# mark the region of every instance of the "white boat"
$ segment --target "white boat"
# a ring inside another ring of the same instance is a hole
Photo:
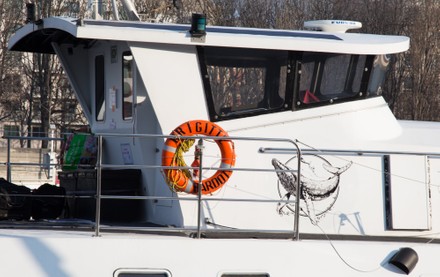
[[[440,231],[440,127],[439,123],[400,121],[395,118],[381,95],[383,82],[390,55],[409,50],[409,37],[343,32],[360,24],[349,21],[308,22],[306,27],[325,30],[305,30],[299,31],[203,26],[203,17],[195,17],[193,25],[158,24],[130,21],[91,20],[61,17],[51,17],[32,22],[19,29],[10,41],[9,50],[56,54],[60,59],[98,142],[96,171],[87,169],[63,172],[70,215],[54,220],[5,221],[0,230],[1,259],[0,276],[203,276],[234,277],[337,276],[440,276],[437,260],[440,249],[438,235]],[[98,192],[95,198],[80,198],[96,188]],[[181,164],[175,160],[179,155],[184,158]]]

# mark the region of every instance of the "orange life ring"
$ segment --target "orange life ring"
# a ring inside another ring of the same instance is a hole
[[[233,172],[225,169],[232,168],[235,164],[235,154],[234,145],[231,140],[215,140],[220,149],[221,155],[221,164],[216,172],[209,178],[202,180],[202,194],[210,194],[221,188],[227,181]],[[217,125],[209,121],[201,120],[194,120],[183,123],[172,131],[170,135],[184,136],[203,135],[207,136],[226,137],[228,136],[227,132]],[[177,192],[184,192],[192,194],[198,194],[199,181],[192,178],[191,174],[181,169],[164,169],[165,177],[167,183],[171,189]],[[162,153],[162,166],[186,166],[183,160],[180,165],[176,158],[179,153],[188,151],[194,140],[190,144],[188,139],[170,138],[166,140]]]

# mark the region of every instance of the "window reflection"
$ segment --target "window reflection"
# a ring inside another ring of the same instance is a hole
[[[122,88],[123,92],[123,104],[122,111],[124,120],[128,120],[132,119],[133,107],[133,57],[131,52],[123,52],[123,84]]]
[[[104,63],[104,55],[100,55],[95,57],[95,110],[96,120],[98,121],[102,121],[104,120],[105,110],[105,86]]]

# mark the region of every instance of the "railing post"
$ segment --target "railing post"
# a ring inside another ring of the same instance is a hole
[[[295,205],[294,226],[294,232],[295,240],[299,241],[299,226],[300,206],[300,199],[301,199],[300,195],[302,190],[301,189],[302,184],[301,183],[301,159],[302,159],[301,155],[301,151],[296,142],[294,144],[297,149],[298,160],[297,171],[297,181],[298,183],[296,189],[296,200]]]
[[[199,175],[198,180],[199,178],[198,185],[198,208],[197,227],[197,238],[200,239],[201,237],[201,222],[202,202],[201,198],[202,194],[202,174],[203,154],[203,139],[199,139],[198,143],[196,146],[196,155],[198,155],[200,164],[199,165]]]
[[[10,182],[11,182],[11,160],[10,146],[11,148],[10,142],[11,140],[8,136],[7,139],[7,162],[6,166],[7,170],[7,181]]]
[[[102,167],[101,169],[102,161],[102,135],[98,135],[98,145],[97,154],[96,175],[96,195],[95,197],[96,201],[96,205],[95,226],[95,235],[96,237],[100,236],[99,232],[100,228],[100,217],[101,211],[100,213],[101,205],[101,197]]]

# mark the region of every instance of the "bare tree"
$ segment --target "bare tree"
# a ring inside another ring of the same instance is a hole
[[[275,21],[275,28],[296,30],[302,28],[305,20],[309,19],[309,16],[307,12],[309,3],[307,1],[297,0],[285,0],[283,1],[276,2],[275,8],[275,12],[274,12],[276,16]]]
[[[59,130],[66,130],[72,124],[84,123],[78,104],[71,89],[68,85],[62,68],[56,56],[44,54],[33,54],[7,51],[7,42],[14,31],[23,24],[26,18],[25,7],[23,1],[5,0],[0,3],[2,11],[0,21],[2,30],[1,34],[0,67],[1,72],[0,91],[0,97],[1,111],[6,114],[12,114],[7,119],[20,126],[20,135],[26,135],[31,136],[36,135],[47,136],[51,124],[55,124]],[[54,15],[63,15],[72,11],[68,9],[74,7],[79,10],[79,5],[72,5],[72,1],[58,1],[40,0],[35,3],[38,16],[43,17]],[[39,134],[35,133],[36,130],[43,133]],[[46,147],[46,141],[41,147]]]
[[[410,55],[409,74],[410,78],[411,92],[403,109],[407,112],[408,119],[421,120],[440,120],[438,113],[438,108],[440,107],[439,96],[440,82],[439,84],[440,72],[439,64],[440,50],[440,40],[438,27],[440,23],[440,2],[432,0],[427,0],[423,1],[419,1],[417,5],[414,5],[414,15],[411,22],[413,23],[408,27],[411,38],[412,44],[410,51]]]
[[[0,110],[0,116],[2,120],[11,122],[16,126],[23,126],[28,112],[27,107],[23,103],[23,93],[22,95],[23,79],[21,76],[20,71],[16,68],[16,64],[20,62],[22,55],[19,53],[14,53],[7,51],[7,47],[9,39],[12,33],[23,23],[21,15],[22,15],[23,5],[20,1],[8,0],[0,1],[0,104],[2,107]],[[15,135],[20,135],[19,133],[15,133]]]
[[[178,22],[179,11],[181,7],[179,3],[175,1],[169,0],[144,0],[140,1],[135,1],[136,8],[143,21],[152,22]],[[123,13],[122,6],[119,11]]]
[[[396,55],[393,57],[385,87],[384,95],[396,117],[403,119],[420,120],[440,120],[440,117],[436,111],[440,105],[439,96],[439,86],[440,70],[438,66],[439,52],[439,41],[438,28],[440,21],[440,2],[433,0],[415,1],[405,0],[371,1],[363,0],[364,13],[360,13],[358,17],[365,23],[365,30],[371,33],[405,35],[411,38],[411,46],[408,52]]]

